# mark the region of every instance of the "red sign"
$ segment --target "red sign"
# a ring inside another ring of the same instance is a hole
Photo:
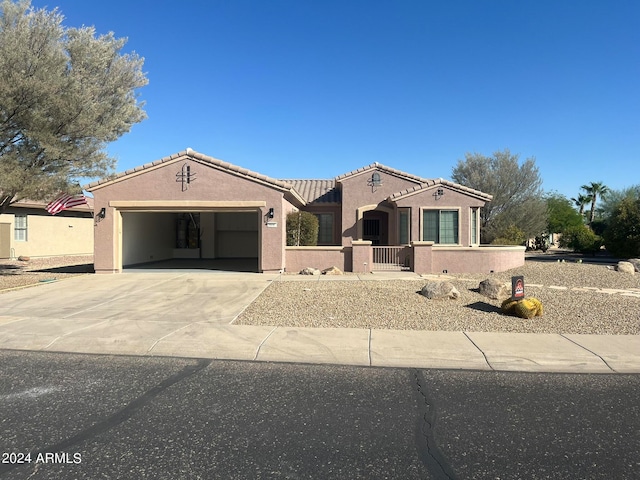
[[[525,298],[524,281],[524,276],[513,276],[512,279],[512,299],[517,300]]]

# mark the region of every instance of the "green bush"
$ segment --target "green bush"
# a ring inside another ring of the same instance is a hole
[[[559,243],[562,248],[569,248],[580,253],[594,253],[599,250],[603,243],[602,238],[595,234],[588,226],[582,225],[572,226],[563,231]]]
[[[288,213],[286,220],[286,226],[287,246],[313,246],[317,245],[319,222],[316,216],[308,212],[301,211]]]
[[[608,251],[613,255],[619,258],[631,258],[640,256],[640,199],[625,198],[617,205],[613,211],[604,234],[605,245]]]
[[[514,225],[511,225],[504,230],[490,243],[496,245],[522,245],[525,243],[526,237],[525,233],[521,229]]]

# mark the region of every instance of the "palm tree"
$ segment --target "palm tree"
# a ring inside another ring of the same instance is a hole
[[[593,222],[595,214],[595,207],[598,196],[601,198],[606,196],[609,192],[609,188],[601,182],[592,182],[588,185],[584,185],[580,188],[585,191],[586,195],[590,196],[591,202],[590,214],[589,219],[589,225]]]
[[[579,213],[582,217],[584,214],[584,209],[586,205],[590,202],[591,202],[591,196],[586,194],[581,193],[576,197],[578,198],[571,198],[571,201],[573,201],[575,206],[579,208]]]

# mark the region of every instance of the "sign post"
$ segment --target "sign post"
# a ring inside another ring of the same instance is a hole
[[[517,301],[515,300],[520,300],[525,298],[524,280],[524,276],[513,276],[511,280],[512,286],[512,300]]]

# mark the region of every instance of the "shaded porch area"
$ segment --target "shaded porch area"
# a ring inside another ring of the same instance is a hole
[[[258,258],[227,258],[209,259],[175,258],[170,259],[150,262],[123,267],[123,273],[150,271],[164,272],[173,270],[196,271],[242,272],[258,273]]]

